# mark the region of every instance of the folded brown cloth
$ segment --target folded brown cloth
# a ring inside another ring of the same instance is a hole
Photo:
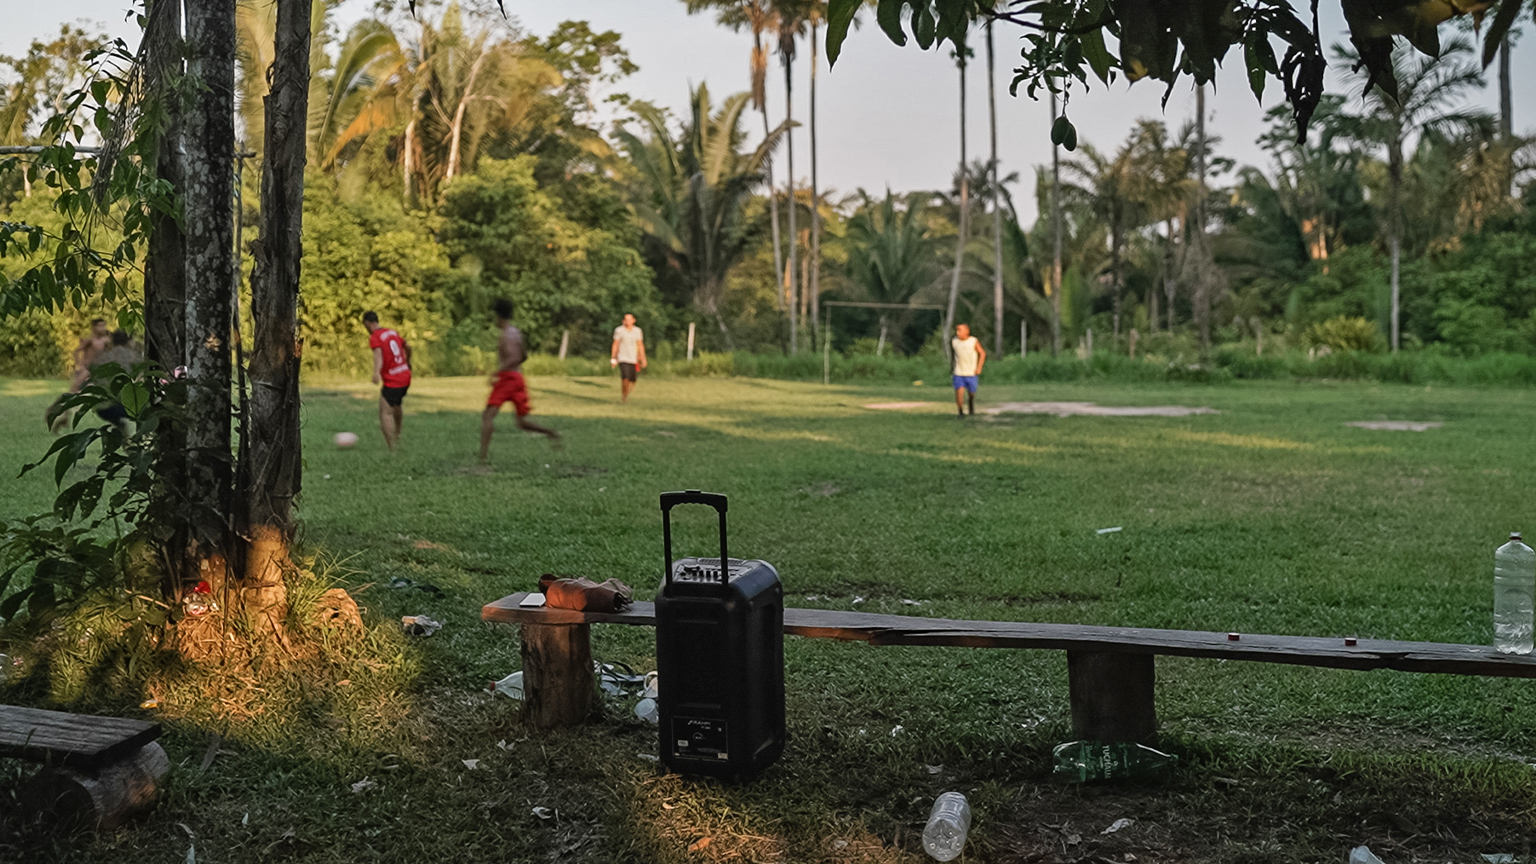
[[[578,611],[611,612],[621,611],[633,602],[633,593],[631,588],[618,580],[610,579],[602,583],[596,583],[584,577],[560,577],[553,574],[545,574],[540,577],[539,588],[545,594],[547,607],[569,609]]]

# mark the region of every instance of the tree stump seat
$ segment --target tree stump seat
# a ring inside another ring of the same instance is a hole
[[[99,830],[111,830],[154,805],[170,766],[166,753],[156,741],[162,733],[161,725],[154,722],[0,705],[0,756],[42,762],[45,769],[29,781],[19,796],[30,813],[59,819],[80,818]]]
[[[862,642],[877,646],[921,645],[978,648],[1064,649],[1068,655],[1071,720],[1075,737],[1087,740],[1152,742],[1156,735],[1154,658],[1159,655],[1263,662],[1358,670],[1389,669],[1398,671],[1503,677],[1536,678],[1536,656],[1503,655],[1490,646],[1331,637],[1309,637],[1064,624],[945,619],[833,610],[785,608],[784,634]],[[529,723],[537,728],[555,728],[583,722],[591,709],[594,687],[588,629],[594,623],[655,626],[654,604],[638,602],[621,613],[592,613],[518,605],[527,594],[517,593],[483,606],[482,620],[522,625],[525,694]]]

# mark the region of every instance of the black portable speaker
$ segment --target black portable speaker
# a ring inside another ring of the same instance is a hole
[[[772,764],[782,752],[785,740],[783,653],[783,593],[776,569],[765,561],[731,559],[727,557],[726,496],[692,490],[661,494],[666,570],[655,604],[656,615],[660,762],[676,773],[736,779],[751,776]],[[719,517],[720,557],[672,559],[670,516],[672,508],[682,503],[713,506]]]

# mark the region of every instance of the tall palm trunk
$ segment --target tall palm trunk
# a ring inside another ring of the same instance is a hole
[[[986,27],[987,66],[990,128],[990,176],[993,216],[993,265],[994,351],[1001,358],[1003,350],[1004,311],[1004,297],[1002,263],[1002,231],[1001,196],[997,147],[997,112],[995,90],[994,51],[992,22],[989,18]]]
[[[1393,353],[1399,350],[1400,277],[1401,225],[1401,187],[1404,162],[1403,142],[1395,135],[1389,143],[1389,160],[1388,169],[1389,191],[1388,238],[1390,262],[1390,346]]]
[[[252,386],[249,452],[241,467],[250,542],[245,569],[244,602],[246,614],[258,628],[279,632],[287,609],[283,570],[290,565],[289,550],[295,527],[291,508],[302,487],[299,378],[300,368],[296,323],[302,252],[302,211],[306,154],[312,0],[278,0],[270,92],[265,101],[265,151],[262,176],[260,241],[252,281],[252,316],[255,337],[249,366]]]
[[[1210,344],[1211,284],[1208,256],[1209,252],[1206,242],[1206,169],[1207,165],[1205,123],[1205,86],[1199,85],[1196,92],[1197,112],[1197,151],[1196,155],[1197,197],[1193,210],[1195,239],[1199,245],[1195,253],[1200,256],[1197,283],[1195,287],[1196,313],[1199,329],[1202,358],[1208,353]]]
[[[968,173],[966,169],[967,152],[966,141],[966,65],[965,48],[963,44],[958,48],[960,97],[959,104],[960,134],[960,192],[958,230],[954,267],[944,320],[943,342],[946,356],[950,356],[950,337],[955,321],[955,314],[963,264],[964,249],[969,229],[969,194]]]
[[[1062,345],[1061,320],[1061,303],[1063,279],[1062,256],[1062,216],[1060,204],[1060,178],[1059,145],[1053,143],[1052,152],[1052,181],[1051,202],[1053,243],[1052,286],[1052,352],[1053,358],[1060,352]],[[1057,95],[1052,91],[1050,98],[1052,129],[1057,118]]]
[[[1510,38],[1506,34],[1499,52],[1499,96],[1500,104],[1499,127],[1501,140],[1507,143],[1512,143],[1513,135],[1511,63],[1510,59],[1511,45]],[[1515,195],[1513,154],[1511,152],[1506,185],[1507,194]]]
[[[798,353],[801,310],[799,288],[796,271],[796,247],[797,241],[794,184],[794,158],[792,119],[792,53],[781,48],[786,90],[786,116],[787,184],[788,231],[787,258],[785,272],[790,308],[791,353]]]
[[[183,583],[207,580],[218,595],[223,593],[233,548],[231,517],[233,467],[231,453],[231,366],[230,343],[232,304],[230,275],[233,271],[233,190],[235,82],[235,0],[186,3],[187,75],[201,87],[197,98],[188,103],[184,137],[184,176],[182,190],[185,231],[185,363],[188,381],[185,495],[194,533],[188,548]],[[202,642],[218,634],[188,635],[197,644],[184,647],[201,653],[212,648]]]
[[[819,314],[819,286],[821,222],[819,212],[819,191],[817,165],[817,131],[816,90],[818,65],[817,22],[813,19],[811,26],[810,56],[809,124],[811,175],[811,222],[809,280],[809,314],[813,335],[818,330]]]
[[[1175,243],[1176,239],[1174,216],[1170,215],[1166,221],[1167,245],[1165,251],[1165,269],[1163,290],[1166,300],[1167,329],[1171,335],[1175,328],[1175,302],[1177,281],[1175,275],[1176,269],[1175,265],[1177,260]]]
[[[1499,52],[1499,89],[1500,111],[1499,120],[1501,137],[1506,141],[1513,136],[1511,67],[1510,55],[1512,43],[1506,34]]]
[[[472,64],[464,91],[456,108],[450,131],[450,152],[444,179],[445,183],[452,180],[459,173],[461,158],[461,142],[464,118],[470,101],[474,98],[474,89],[478,74],[489,51],[482,51]]]

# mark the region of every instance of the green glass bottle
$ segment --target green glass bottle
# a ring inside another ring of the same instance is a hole
[[[1143,745],[1127,742],[1072,741],[1059,745],[1053,749],[1054,773],[1073,782],[1087,782],[1155,777],[1169,771],[1177,761],[1177,757]]]

